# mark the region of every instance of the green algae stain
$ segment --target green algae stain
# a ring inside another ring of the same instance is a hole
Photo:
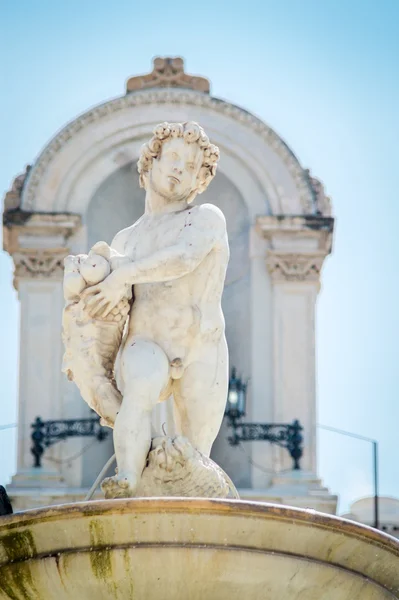
[[[0,568],[0,589],[12,600],[31,600],[35,599],[39,600],[40,595],[35,588],[30,570],[30,565],[26,563],[18,563],[14,565],[4,566]]]
[[[8,560],[11,561],[25,560],[34,557],[37,553],[35,543],[31,531],[27,529],[24,531],[18,531],[5,535],[1,539],[1,543],[6,553]]]
[[[37,553],[32,533],[28,530],[10,533],[1,538],[0,542],[3,547],[9,561],[9,563],[4,565],[0,568],[0,589],[12,600],[30,600],[41,598],[34,585],[31,570],[31,563],[26,561],[34,557]]]
[[[123,557],[124,567],[126,572],[126,576],[129,580],[129,589],[130,599],[134,599],[134,586],[131,574],[130,552],[128,548],[127,548],[123,550]]]
[[[99,579],[106,581],[112,579],[112,568],[111,551],[106,548],[104,529],[100,521],[95,520],[91,520],[89,526],[91,546],[94,548],[90,552],[90,560],[93,573]],[[100,550],[95,548],[100,546]]]

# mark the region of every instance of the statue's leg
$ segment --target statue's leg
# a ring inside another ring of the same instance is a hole
[[[190,362],[186,367],[182,378],[173,382],[173,389],[176,429],[178,434],[187,437],[191,444],[206,456],[210,455],[212,445],[219,431],[223,417],[226,403],[228,387],[228,355],[226,342],[224,338],[216,345],[204,344],[198,349]]]
[[[167,386],[169,379],[169,361],[163,350],[154,342],[138,338],[129,341],[123,350],[121,357],[121,373],[124,383],[124,394],[121,408],[115,422],[114,433],[114,442],[118,471],[118,475],[114,480],[121,489],[120,496],[133,496],[140,479],[151,443],[151,419],[152,409],[158,401],[162,390]]]

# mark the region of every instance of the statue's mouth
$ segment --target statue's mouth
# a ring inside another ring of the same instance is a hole
[[[170,180],[174,183],[179,184],[180,182],[180,181],[177,177],[170,175],[168,177],[169,181]]]

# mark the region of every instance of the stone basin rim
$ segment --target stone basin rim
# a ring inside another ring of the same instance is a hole
[[[182,512],[225,515],[237,512],[238,506],[240,517],[245,518],[256,517],[260,518],[295,522],[299,524],[307,524],[371,541],[390,550],[399,557],[399,542],[393,536],[357,522],[313,510],[271,503],[242,500],[166,497],[150,497],[148,498],[137,498],[106,500],[100,500],[54,505],[19,512],[2,517],[0,521],[0,533],[22,526],[27,526],[36,522],[68,519],[72,515],[84,517],[106,515],[111,513],[120,514],[145,514],[159,512],[181,513]]]
[[[58,505],[20,512],[0,519],[0,567],[12,572],[16,564],[34,565],[43,560],[53,560],[62,555],[99,556],[112,552],[137,550],[138,556],[148,549],[158,555],[168,549],[182,549],[196,553],[202,549],[210,552],[221,551],[226,556],[226,550],[244,552],[245,556],[260,554],[267,556],[278,555],[290,561],[295,558],[302,564],[311,563],[351,574],[380,587],[399,599],[399,542],[389,535],[352,521],[307,509],[244,500],[163,497],[104,500]],[[69,531],[80,532],[77,538],[69,538]],[[104,529],[106,522],[110,527]]]

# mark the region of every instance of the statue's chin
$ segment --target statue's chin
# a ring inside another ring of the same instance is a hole
[[[168,178],[167,182],[157,183],[153,180],[150,181],[150,185],[154,193],[164,199],[166,203],[183,202],[188,201],[188,200],[192,194],[192,190],[185,190],[179,189],[180,185],[176,182]]]
[[[188,202],[190,197],[192,193],[190,189],[190,191],[179,192],[175,185],[173,188],[166,191],[160,192],[162,196],[168,204],[175,203],[181,203]]]

